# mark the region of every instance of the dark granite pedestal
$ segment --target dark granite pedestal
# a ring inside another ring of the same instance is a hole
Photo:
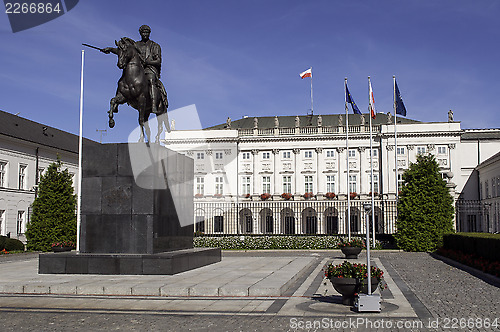
[[[80,242],[80,252],[40,254],[39,265],[39,273],[92,274],[173,274],[221,261],[220,249],[193,249],[193,224],[194,218],[193,189],[194,163],[192,159],[156,144],[133,143],[131,144],[108,144],[84,147],[83,156],[82,199]]]
[[[170,275],[201,267],[210,264],[221,261],[221,253],[219,248],[192,248],[154,254],[102,254],[69,252],[55,253],[44,253],[39,255],[39,274],[95,274],[118,275]]]

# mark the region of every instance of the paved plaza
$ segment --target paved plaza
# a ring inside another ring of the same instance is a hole
[[[357,313],[351,308],[341,304],[341,297],[323,277],[323,267],[330,262],[338,264],[344,261],[342,253],[338,250],[325,251],[225,251],[221,262],[171,276],[38,275],[38,258],[36,254],[0,256],[0,323],[3,330],[84,330],[88,331],[113,329],[144,331],[168,330],[219,331],[384,330],[418,331],[459,329],[466,330],[484,330],[485,324],[492,330],[500,330],[500,282],[498,278],[486,276],[427,253],[408,253],[396,251],[374,251],[372,257],[372,264],[382,269],[388,288],[382,291],[377,290],[382,299],[382,311],[378,313]],[[351,262],[367,262],[364,253]],[[490,326],[497,320],[499,326]]]

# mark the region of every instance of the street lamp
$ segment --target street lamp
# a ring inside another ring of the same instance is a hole
[[[372,207],[372,203],[364,203],[363,206],[365,214],[366,236],[367,263],[368,294],[359,294],[356,300],[355,306],[359,312],[381,312],[381,302],[379,294],[372,294],[371,279],[371,267],[370,256],[369,217]]]

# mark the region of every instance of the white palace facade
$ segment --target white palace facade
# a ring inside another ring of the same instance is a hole
[[[420,153],[434,154],[449,189],[456,202],[456,228],[461,231],[476,230],[495,232],[500,230],[500,214],[489,216],[488,226],[483,225],[485,218],[479,195],[479,179],[476,166],[500,151],[500,129],[464,129],[449,115],[447,121],[428,123],[397,117],[397,148],[395,144],[394,116],[390,114],[378,113],[372,124],[373,141],[370,151],[370,131],[368,115],[349,114],[349,150],[346,149],[345,114],[245,118],[197,131],[172,131],[164,141],[166,147],[193,157],[195,164],[194,190],[195,196],[195,230],[210,234],[347,234],[348,193],[350,195],[351,233],[365,233],[362,218],[362,204],[371,201],[371,191],[375,196],[375,229],[377,234],[390,234],[395,232],[397,182],[402,186],[402,174]],[[371,153],[373,157],[373,189],[371,185]],[[347,159],[349,164],[349,179],[347,175]],[[396,180],[396,166],[398,170],[398,182]],[[465,206],[474,208],[465,210]]]

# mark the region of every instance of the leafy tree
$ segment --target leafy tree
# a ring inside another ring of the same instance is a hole
[[[45,174],[41,176],[39,184],[38,196],[32,205],[32,215],[30,223],[27,226],[26,234],[27,240],[27,249],[32,250],[47,251],[51,250],[51,244],[55,242],[68,241],[76,242],[76,197],[73,192],[72,181],[72,177],[67,169],[61,171],[62,163],[58,158],[57,162],[52,163],[48,168]]]
[[[397,206],[398,210],[397,229],[395,236],[398,246],[405,251],[432,251],[442,245],[443,234],[453,232],[453,216],[454,212],[453,201],[445,182],[442,178],[439,172],[439,167],[433,155],[417,155],[417,163],[412,163],[409,168],[403,175],[404,185],[401,191]]]

